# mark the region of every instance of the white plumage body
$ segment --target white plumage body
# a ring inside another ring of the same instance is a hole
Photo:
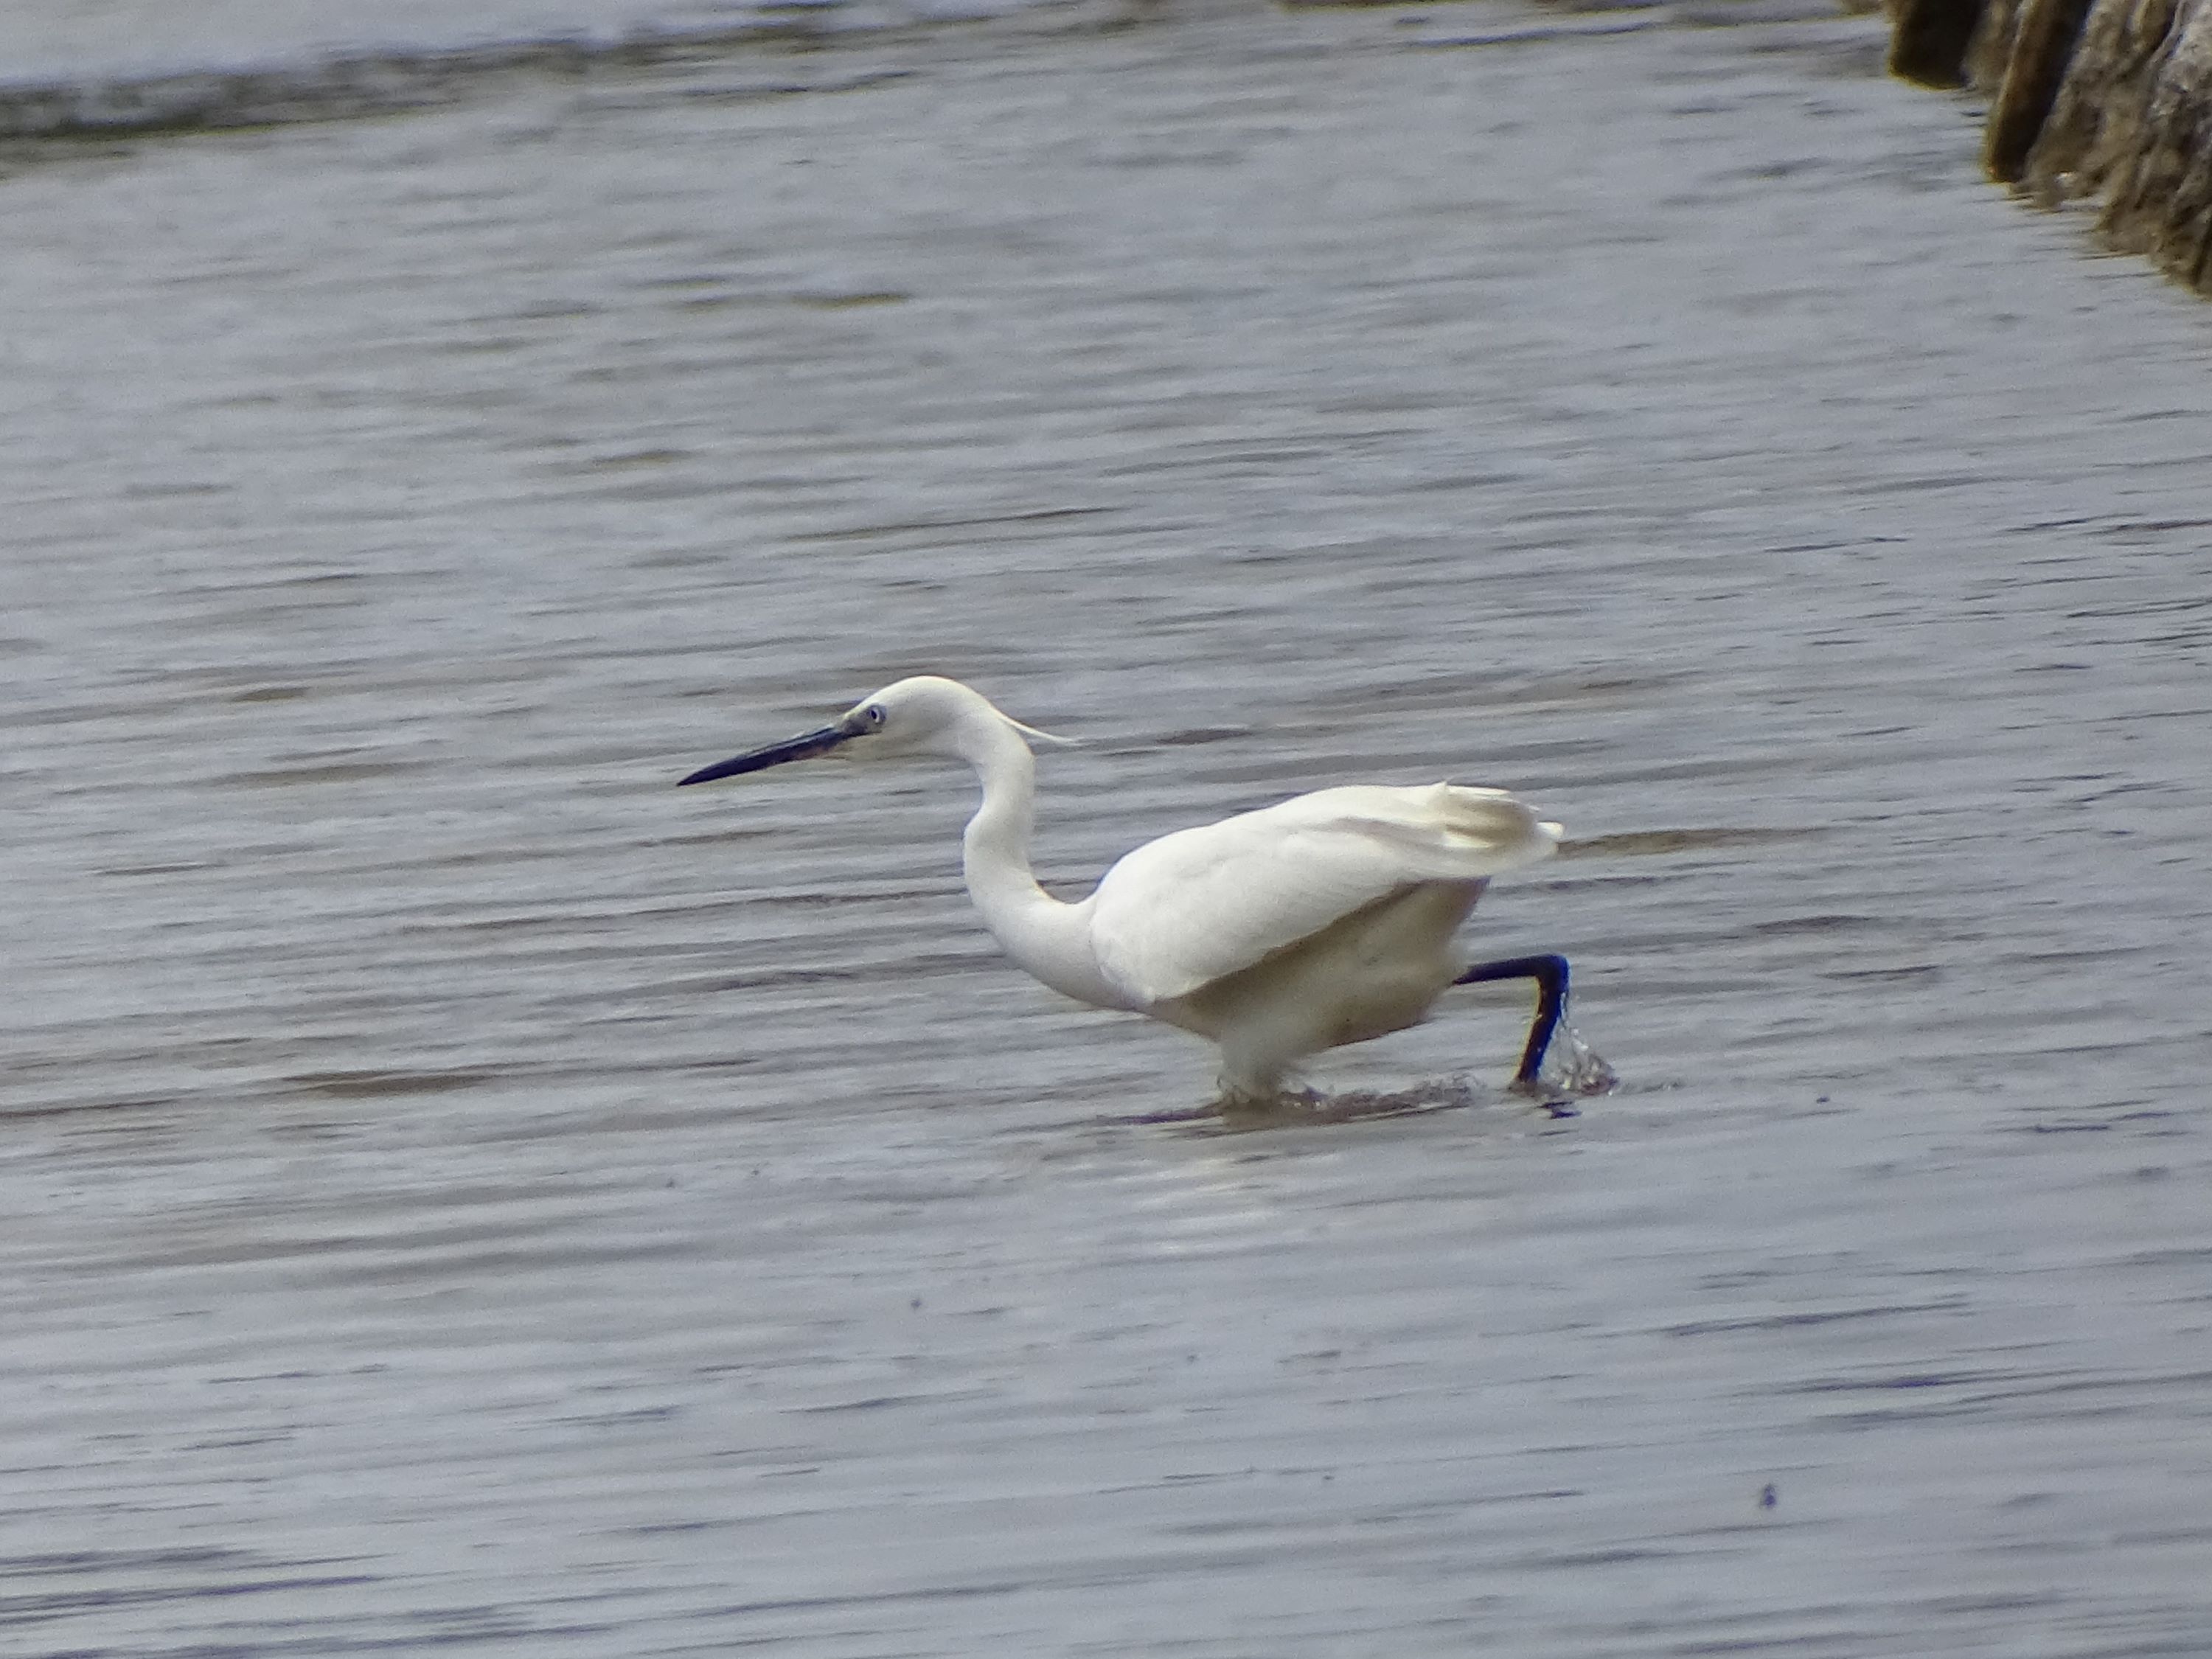
[[[1347,786],[1297,796],[1274,806],[1171,834],[1137,848],[1112,867],[1085,902],[1091,952],[1106,978],[1134,1009],[1218,1042],[1225,1080],[1237,1092],[1266,1092],[1304,1055],[1388,1034],[1419,1022],[1467,964],[1455,939],[1492,876],[1549,854],[1559,831],[1504,792],[1441,783],[1425,787]]]
[[[1089,896],[1071,905],[1042,892],[1029,867],[1035,764],[1026,738],[1041,738],[957,682],[923,676],[896,684],[857,707],[836,726],[694,774],[691,782],[838,748],[850,754],[933,752],[968,760],[981,781],[984,799],[964,834],[967,885],[986,923],[1015,962],[1048,986],[1094,1006],[1140,1012],[1215,1041],[1221,1049],[1223,1085],[1233,1095],[1267,1096],[1300,1057],[1418,1024],[1468,964],[1455,939],[1491,877],[1549,855],[1561,831],[1504,791],[1443,783],[1417,787],[1353,786],[1325,789],[1151,841],[1115,863]]]

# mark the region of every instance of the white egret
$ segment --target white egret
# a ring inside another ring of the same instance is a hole
[[[1036,769],[1029,740],[1066,742],[1015,721],[967,685],[925,675],[891,684],[827,726],[695,771],[679,782],[698,784],[833,752],[854,758],[932,755],[965,760],[979,775],[983,799],[964,831],[964,877],[974,903],[1007,956],[1046,986],[1091,1006],[1141,1013],[1215,1041],[1228,1097],[1265,1101],[1301,1057],[1414,1025],[1451,985],[1524,977],[1536,981],[1538,1002],[1515,1080],[1533,1086],[1568,995],[1568,962],[1548,953],[1469,965],[1453,941],[1492,875],[1550,855],[1562,831],[1504,791],[1454,785],[1334,787],[1159,838],[1125,855],[1079,902],[1060,901],[1041,889],[1029,865]]]

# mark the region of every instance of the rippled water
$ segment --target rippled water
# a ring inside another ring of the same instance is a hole
[[[409,118],[15,155],[0,182],[1,365],[0,1027],[0,1626],[10,1651],[51,1655],[2197,1655],[2212,1632],[2212,1248],[2206,1217],[2212,403],[2203,309],[1979,184],[1959,106],[1879,78],[1879,23],[1685,11],[1565,19],[1498,6],[1168,15],[1103,32],[1048,17],[502,85]],[[1474,943],[1575,957],[1578,1023],[1625,1086],[1564,1122],[1505,1094],[1523,1013],[1506,991],[1331,1065],[1334,1090],[1431,1089],[1438,1110],[1231,1129],[1202,1116],[1209,1056],[1177,1033],[1060,1006],[998,959],[957,887],[958,775],[808,769],[679,793],[674,777],[923,666],[969,678],[1021,717],[1091,741],[1044,763],[1043,865],[1077,884],[1143,836],[1304,788],[1363,778],[1504,784],[1569,825],[1565,858],[1492,889]]]
[[[49,80],[92,83],[200,70],[261,72],[290,70],[307,79],[335,58],[357,52],[436,53],[536,40],[598,44],[714,30],[778,9],[777,0],[352,0],[343,7],[311,0],[10,0],[0,11],[0,91]],[[795,0],[799,6],[860,15],[866,7],[832,0]],[[927,0],[915,0],[908,15],[926,13]]]

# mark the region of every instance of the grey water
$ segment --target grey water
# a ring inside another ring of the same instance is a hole
[[[2212,322],[2203,307],[1979,181],[1969,107],[1884,80],[1879,20],[1763,4],[1582,13],[1477,3],[1297,10],[1174,3],[592,58],[582,72],[458,71],[404,111],[0,148],[0,1650],[46,1656],[875,1655],[2080,1656],[2212,1651]],[[1568,827],[1561,858],[1494,884],[1470,945],[1574,958],[1577,1026],[1622,1083],[1563,1121],[1505,1091],[1526,1010],[1495,987],[1415,1031],[1334,1057],[1319,1087],[1429,1092],[1436,1110],[1233,1125],[1207,1115],[1208,1054],[1176,1032],[1059,1004],[998,958],[958,887],[964,775],[817,766],[680,792],[676,777],[929,668],[1085,745],[1043,761],[1040,864],[1071,892],[1144,837],[1323,784],[1444,778],[1511,787]],[[145,7],[9,8],[21,88],[138,77],[404,45],[422,9],[358,8],[343,40],[276,4],[221,9],[224,41],[164,46]],[[486,34],[629,29],[645,12],[483,9]]]
[[[774,0],[356,0],[342,6],[298,0],[197,0],[186,6],[167,0],[12,0],[0,13],[0,89],[61,81],[95,88],[133,78],[199,72],[250,73],[294,72],[306,78],[334,58],[359,53],[428,54],[465,52],[531,40],[562,40],[605,46],[631,40],[714,31],[778,10]],[[865,12],[811,0],[815,9]],[[929,15],[916,4],[910,15]]]

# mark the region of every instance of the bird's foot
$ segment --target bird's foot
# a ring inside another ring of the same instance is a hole
[[[1543,1109],[1553,1120],[1579,1116],[1579,1109],[1571,1103],[1569,1091],[1541,1077],[1517,1077],[1506,1086],[1506,1092],[1522,1097]]]
[[[1537,1047],[1534,1039],[1510,1087],[1515,1091],[1535,1098],[1557,1117],[1575,1115],[1566,1108],[1569,1099],[1610,1094],[1619,1085],[1620,1078],[1611,1065],[1590,1047],[1563,1017],[1540,1033],[1544,1045]]]

